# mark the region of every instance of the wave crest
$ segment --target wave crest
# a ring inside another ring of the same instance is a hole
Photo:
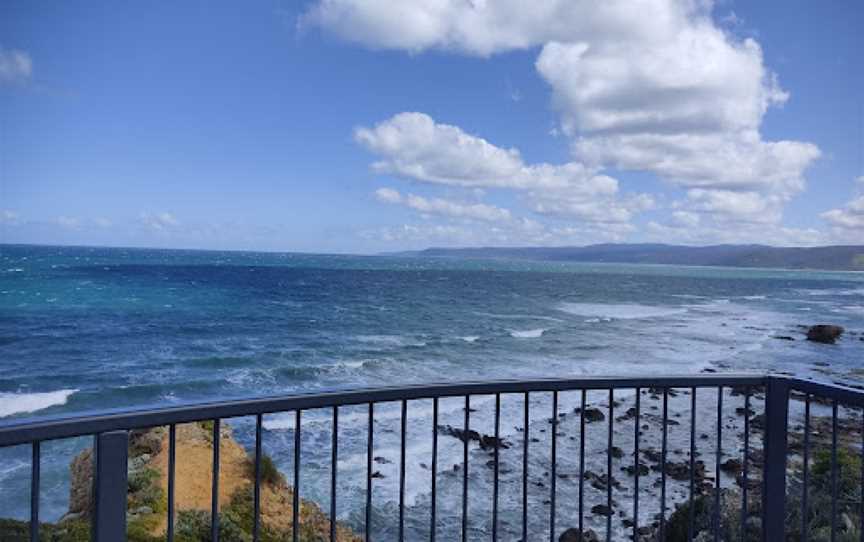
[[[0,418],[7,417],[15,414],[30,413],[45,409],[54,406],[65,405],[70,396],[79,391],[78,389],[64,389],[59,391],[36,393],[0,393]]]

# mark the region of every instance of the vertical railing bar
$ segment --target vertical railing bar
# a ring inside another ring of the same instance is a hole
[[[837,437],[838,429],[838,403],[835,398],[832,403],[832,437],[831,462],[831,542],[836,542],[837,528],[836,521],[837,517],[838,483],[838,441]]]
[[[399,485],[399,517],[398,538],[400,542],[404,541],[405,489],[406,457],[406,439],[407,417],[407,400],[403,399],[401,402],[400,437],[400,462]]]
[[[860,541],[864,542],[864,408],[862,408],[862,421],[861,434],[862,438],[861,447],[861,493],[860,498],[861,502],[860,521],[859,529],[860,535]]]
[[[494,434],[495,438],[494,457],[493,503],[492,526],[492,538],[493,542],[497,542],[498,512],[499,486],[499,464],[500,430],[500,393],[496,393],[494,423]]]
[[[558,392],[553,390],[553,399],[551,432],[551,453],[550,510],[550,542],[555,542],[556,506],[556,488],[557,466],[557,438],[558,416]]]
[[[172,423],[169,427],[169,440],[168,445],[169,449],[168,466],[167,511],[167,522],[166,533],[168,542],[173,542],[174,538],[175,517],[175,495],[176,473],[176,425]]]
[[[764,460],[762,464],[763,477],[762,500],[762,538],[764,542],[774,542],[778,533],[783,533],[785,529],[786,503],[786,468],[788,461],[788,435],[789,385],[786,379],[768,376],[765,385],[765,415],[763,447]]]
[[[332,430],[331,453],[331,472],[330,491],[331,495],[330,504],[330,542],[336,542],[337,512],[337,499],[336,495],[338,468],[338,406],[334,405],[332,409]]]
[[[253,498],[253,542],[258,542],[260,535],[260,505],[261,483],[262,442],[263,424],[263,414],[256,414],[255,429],[255,434],[254,479]]]
[[[749,447],[749,439],[750,404],[751,386],[745,386],[745,404],[744,408],[745,412],[744,421],[744,446],[742,466],[742,501],[740,527],[740,542],[745,542],[746,524],[748,517],[748,493]]]
[[[299,542],[299,535],[300,527],[299,523],[300,485],[300,469],[301,447],[301,410],[297,409],[295,413],[294,444],[294,456],[293,475],[294,491],[292,503],[292,542]]]
[[[219,484],[220,454],[221,420],[217,418],[213,422],[212,438],[213,442],[212,479],[211,496],[211,541],[218,542],[219,538]]]
[[[687,538],[688,542],[692,542],[694,536],[695,518],[694,497],[695,485],[694,481],[695,461],[695,434],[696,412],[696,388],[692,386],[691,391],[690,447],[689,462],[689,487],[688,510],[689,519],[688,520],[688,533]]]
[[[714,538],[715,542],[719,542],[720,536],[720,517],[719,513],[720,503],[721,479],[722,432],[723,387],[719,386],[717,390],[718,397],[717,400],[717,418],[716,441],[715,474],[715,490],[714,501],[713,522]]]
[[[811,394],[807,393],[805,399],[804,432],[803,455],[803,479],[801,505],[801,536],[802,542],[806,542],[809,537],[809,510],[808,506],[809,488],[809,459],[810,437],[810,424]]]
[[[607,486],[606,505],[607,509],[606,520],[606,538],[607,542],[611,542],[612,538],[612,488],[613,484],[612,461],[613,434],[614,424],[614,388],[609,388],[609,417],[607,441]]]
[[[640,450],[640,410],[641,390],[638,386],[635,390],[635,408],[634,431],[634,493],[633,526],[633,540],[639,540],[639,486],[640,474],[639,470],[640,464],[639,456]]]
[[[374,403],[370,402],[368,405],[368,422],[367,445],[367,465],[366,496],[365,519],[365,541],[368,542],[371,540],[371,519],[372,497],[373,452],[374,418]]]
[[[127,505],[129,432],[124,429],[96,434],[94,438],[95,469],[92,477],[93,481],[92,524],[92,541],[97,542],[111,542],[125,540],[127,536]]]
[[[466,394],[464,405],[464,431],[465,437],[463,443],[463,468],[462,491],[462,541],[467,542],[468,520],[468,481],[469,455],[468,438],[470,423],[470,396]]]
[[[528,502],[528,465],[529,431],[529,392],[524,392],[524,420],[523,443],[523,468],[522,491],[522,540],[527,542],[528,530],[527,510]]]
[[[436,497],[437,479],[437,462],[438,440],[438,424],[439,402],[438,397],[433,397],[433,413],[432,458],[431,488],[430,519],[430,541],[434,542],[436,537],[436,523],[437,501]]]
[[[585,420],[586,398],[586,390],[582,388],[581,393],[580,424],[579,477],[578,499],[579,503],[579,516],[578,521],[580,534],[584,532],[584,474],[585,452]]]
[[[662,422],[661,464],[661,495],[660,540],[665,540],[666,530],[666,474],[667,468],[668,426],[668,388],[663,388]]]
[[[32,443],[31,456],[31,476],[30,499],[30,538],[31,542],[39,542],[39,517],[41,465],[41,441],[35,441]]]

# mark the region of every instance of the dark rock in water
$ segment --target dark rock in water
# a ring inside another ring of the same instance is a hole
[[[730,458],[721,464],[721,470],[724,472],[735,475],[742,471],[742,461],[736,458]]]
[[[796,340],[793,337],[789,336],[781,335],[777,335],[779,336],[773,336],[772,338],[780,340],[792,341]]]
[[[614,421],[621,422],[626,421],[635,418],[636,414],[636,407],[630,407],[625,414],[617,417]]]
[[[608,480],[609,478],[606,473],[599,475],[589,470],[584,473],[584,477],[592,487],[598,490],[605,491],[608,486]],[[613,488],[620,489],[622,487],[619,481],[614,476],[611,478]]]
[[[384,475],[379,471],[375,471],[371,476],[372,479],[383,479],[384,477]]]
[[[389,464],[393,462],[381,456],[375,456],[373,459],[374,462],[380,464]]]
[[[612,457],[618,459],[622,458],[624,456],[624,452],[620,447],[614,446],[612,448],[607,451],[611,453]]]
[[[662,452],[652,449],[643,449],[642,452],[645,457],[650,461],[657,463],[661,462],[662,456]]]
[[[807,340],[827,344],[834,344],[836,341],[843,333],[845,331],[843,327],[835,325],[814,325],[809,328],[807,332]]]
[[[645,476],[649,474],[649,467],[643,463],[639,463],[638,467],[638,471],[640,476]],[[636,468],[634,465],[629,465],[621,468],[631,476],[635,476]]]
[[[678,462],[667,461],[665,467],[666,474],[674,480],[679,481],[689,480],[690,474],[690,468],[689,461],[684,461]],[[694,471],[693,473],[694,481],[702,481],[705,477],[705,465],[703,461],[699,460],[694,462]],[[660,467],[658,464],[653,470],[659,471]]]
[[[591,512],[596,515],[610,516],[614,513],[611,508],[607,506],[602,504],[598,504],[591,508]]]
[[[589,407],[585,409],[583,415],[586,423],[590,423],[605,420],[604,412],[597,408]],[[573,411],[577,414],[581,412],[581,408],[577,408]]]
[[[582,532],[577,528],[569,528],[563,532],[559,538],[559,542],[601,542],[598,536],[592,529],[586,529]]]
[[[488,435],[482,435],[476,431],[472,430],[466,430],[446,425],[439,425],[438,428],[439,433],[457,438],[463,442],[477,441],[482,450],[486,451],[498,449],[507,449],[511,446],[502,438],[498,438]]]

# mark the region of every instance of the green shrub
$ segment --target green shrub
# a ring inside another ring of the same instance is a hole
[[[183,510],[179,512],[176,526],[177,542],[211,542],[211,513],[200,510]],[[251,542],[252,538],[251,533],[243,530],[228,513],[219,513],[219,542]]]
[[[858,453],[838,448],[837,461],[837,514],[837,542],[850,542],[860,540],[861,459]],[[830,450],[823,449],[815,453],[813,463],[810,470],[807,514],[809,539],[814,540],[830,539],[830,534],[832,503],[832,463]],[[791,492],[787,501],[787,526],[791,539],[796,540],[801,538],[801,492],[803,485],[799,481],[804,475],[799,467],[794,484],[798,486],[798,490]],[[842,521],[844,517],[850,521]]]
[[[262,454],[260,464],[260,468],[261,482],[276,487],[286,484],[284,476],[279,470],[270,456],[266,454]],[[247,464],[248,470],[248,475],[250,479],[254,480],[255,474],[255,465],[253,459],[249,459]]]

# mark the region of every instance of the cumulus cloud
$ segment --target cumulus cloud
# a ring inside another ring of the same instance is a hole
[[[388,0],[320,0],[301,17],[300,26],[320,26],[344,39],[377,49],[394,49],[418,52],[430,49],[447,50],[481,56],[512,50],[529,48],[553,41],[566,41],[576,36],[606,36],[610,40],[624,39],[634,33],[645,35],[662,31],[668,20],[681,15],[672,2],[660,0],[616,0],[601,2],[566,0],[538,0],[530,3],[519,0],[415,0],[409,2],[392,2]],[[643,17],[648,10],[653,17]],[[632,24],[638,19],[642,25]]]
[[[526,164],[517,149],[503,149],[456,126],[438,123],[424,113],[408,112],[398,114],[370,128],[360,127],[355,130],[355,140],[382,159],[373,163],[373,170],[424,183],[478,189],[510,189],[524,193],[531,208],[537,213],[571,218],[583,221],[606,223],[627,222],[639,211],[649,208],[654,203],[647,195],[620,196],[618,181],[578,162],[562,164]],[[391,203],[402,203],[421,211],[458,216],[458,211],[443,200],[401,199],[398,193],[388,188],[376,194],[379,199]],[[486,205],[476,204],[472,213],[476,219],[485,215],[484,220],[501,219],[504,209],[489,210]]]
[[[765,67],[760,46],[752,38],[739,41],[715,26],[707,13],[682,10],[680,16],[669,20],[666,32],[617,41],[600,40],[545,44],[535,66],[552,88],[554,101],[561,114],[562,129],[573,138],[574,154],[584,162],[630,170],[651,171],[679,188],[699,190],[688,194],[688,200],[696,200],[697,207],[714,213],[726,215],[726,220],[752,220],[754,207],[762,207],[763,220],[781,221],[783,204],[805,188],[804,172],[821,154],[815,145],[801,141],[764,141],[758,131],[767,108],[781,105],[790,97],[778,84],[776,75]],[[731,196],[730,192],[743,192],[742,196]]]
[[[32,74],[32,60],[29,54],[23,51],[14,49],[6,49],[0,46],[0,83],[16,83],[28,80]]]
[[[821,214],[821,217],[833,227],[840,230],[845,230],[850,233],[858,232],[864,237],[864,195],[855,198],[842,208],[829,210]]]
[[[517,49],[540,48],[535,70],[551,86],[553,103],[560,116],[560,131],[571,138],[575,161],[565,166],[551,166],[545,173],[524,164],[517,151],[495,147],[484,140],[420,117],[391,118],[383,127],[357,130],[356,139],[383,158],[375,167],[381,171],[425,181],[464,186],[506,186],[519,189],[573,190],[575,186],[597,190],[603,168],[652,172],[686,194],[677,210],[706,215],[717,224],[781,223],[784,204],[804,189],[806,169],[821,155],[818,147],[808,142],[764,139],[760,131],[764,116],[771,107],[780,107],[791,98],[765,63],[761,47],[755,39],[737,37],[712,19],[713,2],[701,0],[539,0],[533,3],[516,0],[423,0],[395,3],[384,0],[320,0],[303,15],[301,25],[320,27],[343,38],[373,48],[398,49],[416,53],[432,49],[481,56]],[[577,216],[588,216],[583,203],[554,200],[534,207],[555,213],[569,208]],[[620,206],[610,208],[609,215],[624,220],[633,210]],[[618,186],[607,182],[606,189],[614,193]]]
[[[494,206],[480,203],[463,203],[440,198],[426,198],[412,194],[402,195],[397,191],[387,188],[381,188],[376,191],[376,197],[383,202],[395,204],[401,204],[425,214],[446,216],[457,218],[463,218],[494,222],[506,221],[512,218],[509,210]]]

